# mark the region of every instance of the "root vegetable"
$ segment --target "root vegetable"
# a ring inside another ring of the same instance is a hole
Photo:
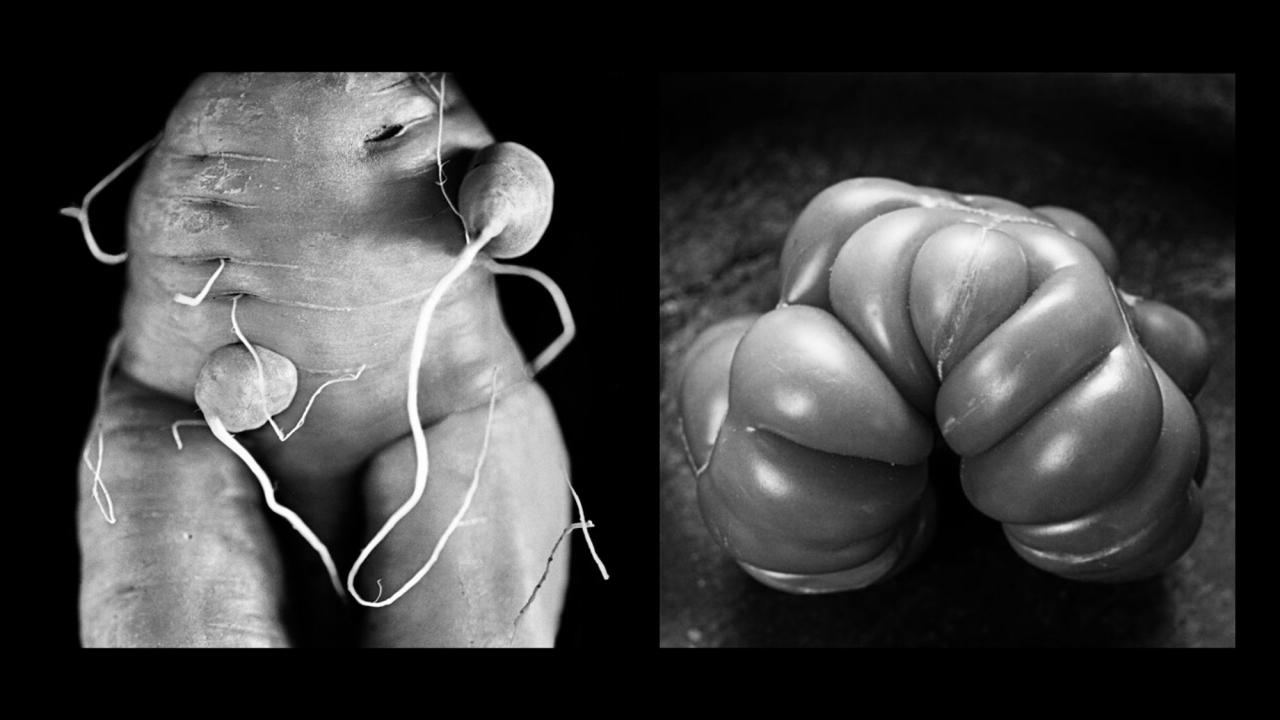
[[[128,234],[129,288],[123,310],[122,355],[108,391],[133,390],[99,409],[108,428],[157,404],[196,400],[215,438],[198,438],[190,469],[161,464],[177,499],[213,474],[257,478],[271,510],[287,518],[310,547],[300,549],[294,535],[279,537],[286,566],[306,568],[291,578],[289,593],[302,598],[300,629],[285,633],[278,609],[264,616],[275,640],[327,643],[348,635],[365,644],[432,644],[508,635],[514,618],[522,617],[519,643],[548,644],[554,637],[567,576],[557,569],[541,584],[546,555],[569,525],[563,448],[548,401],[532,384],[524,357],[501,319],[490,262],[475,262],[478,256],[512,257],[532,247],[548,227],[553,187],[545,164],[525,147],[505,144],[479,156],[456,210],[443,174],[445,162],[487,149],[494,141],[460,92],[424,82],[422,74],[248,74],[202,76],[177,106],[134,191]],[[432,525],[443,507],[418,503],[429,475],[425,442],[435,429],[489,406],[494,425],[467,423],[431,454],[449,469],[492,430],[495,439],[480,456],[466,455],[477,483],[471,512],[493,518],[483,534],[461,521],[469,503],[448,507],[455,520],[443,533],[462,549],[437,549],[441,571],[452,583],[425,582],[419,594],[401,570],[426,561]],[[145,597],[123,609],[125,624],[146,628],[148,616],[170,616],[164,633],[131,635],[122,644],[237,644],[238,634],[211,632],[180,587],[151,602]],[[409,618],[426,603],[441,610],[432,638],[380,617],[341,610],[316,588],[353,560],[347,588],[360,600],[377,586],[379,606],[403,596]],[[238,556],[219,547],[225,536],[203,534],[205,564],[198,568],[164,567],[167,578],[190,570],[208,599],[218,596],[203,579],[236,576]],[[131,539],[128,559],[116,542],[88,554],[107,576],[139,557],[164,522]],[[349,510],[362,505],[384,509],[393,485],[410,498],[367,544],[375,519]],[[115,470],[127,487],[166,481],[143,471],[150,445]],[[100,632],[104,598],[84,590],[85,638],[121,638]],[[417,470],[395,463],[398,483],[413,482],[412,492],[367,469],[391,467],[379,459],[413,446]],[[392,534],[389,549],[378,544],[401,519],[410,527],[429,520],[430,535]],[[382,569],[357,589],[355,576],[364,557]],[[457,610],[481,597],[483,623]],[[171,411],[160,433],[191,420]],[[539,426],[522,441],[508,429]],[[82,543],[99,534],[81,521]],[[315,571],[315,552],[323,559],[327,578]],[[262,520],[235,517],[242,526]]]

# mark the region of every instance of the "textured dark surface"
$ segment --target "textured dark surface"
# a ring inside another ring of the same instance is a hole
[[[667,646],[1235,646],[1235,82],[1233,76],[681,75],[663,78],[661,113],[661,316],[660,645]],[[1123,289],[1178,306],[1204,325],[1214,352],[1214,366],[1195,404],[1210,429],[1211,460],[1204,488],[1205,522],[1194,547],[1160,578],[1117,586],[1068,582],[1034,569],[1013,555],[997,525],[969,507],[957,484],[953,460],[939,457],[932,472],[941,500],[939,535],[918,566],[884,585],[853,593],[801,598],[770,590],[747,578],[708,535],[698,514],[692,473],[685,463],[677,429],[674,386],[683,352],[702,329],[732,313],[770,309],[776,301],[778,250],[790,224],[812,195],[841,178],[877,175],[962,192],[996,195],[1027,205],[1058,204],[1085,213],[1109,234],[1119,253]]]

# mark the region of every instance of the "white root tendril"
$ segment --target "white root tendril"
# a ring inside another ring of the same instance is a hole
[[[343,598],[343,590],[336,567],[326,546],[296,513],[280,504],[276,499],[273,485],[262,468],[248,451],[234,437],[217,417],[209,417],[207,420],[209,428],[217,439],[239,457],[248,467],[260,484],[268,508],[288,522],[319,555],[324,564],[335,592]]]
[[[210,277],[200,292],[194,297],[179,293],[174,295],[174,301],[192,307],[198,306],[207,296],[212,286],[224,269],[227,262],[225,258],[220,258],[218,267]]]
[[[439,87],[432,86],[429,79],[420,72],[419,76],[436,95],[438,106],[437,139],[436,158],[438,172],[437,177],[437,184],[441,189],[441,193],[449,207],[458,218],[463,221],[465,234],[465,220],[445,190],[446,177],[444,173],[444,161],[442,157],[443,145],[444,110],[446,103],[446,74],[441,74]]]
[[[178,430],[179,426],[208,426],[207,422],[203,420],[188,419],[174,421],[171,426],[171,431],[178,450],[183,450],[183,445]]]
[[[330,385],[337,383],[358,380],[368,365],[363,363],[354,374],[349,374],[329,380],[319,386],[313,393],[307,403],[300,418],[293,428],[286,433],[281,428],[273,417],[268,416],[267,421],[281,442],[287,441],[296,431],[302,427],[311,408],[320,392]],[[260,358],[254,347],[243,333],[238,324],[236,317],[238,301],[240,294],[232,297],[232,322],[233,332],[249,352],[254,360],[258,373],[259,392],[265,403],[266,391],[265,370]]]
[[[97,455],[96,464],[90,461],[88,447],[83,454],[83,459],[86,466],[93,474],[92,495],[106,521],[110,524],[115,524],[116,520],[113,503],[101,476],[104,447],[103,409],[111,372],[119,356],[123,341],[123,332],[118,332],[110,341],[99,383],[97,418]]]
[[[441,538],[428,561],[409,581],[385,600],[369,601],[361,597],[355,586],[355,579],[365,560],[398,523],[417,505],[425,491],[429,467],[429,454],[417,404],[420,369],[425,356],[425,346],[431,318],[444,295],[457,279],[470,268],[479,252],[497,235],[493,232],[486,232],[473,241],[466,229],[465,221],[445,191],[443,181],[443,129],[446,86],[443,75],[438,90],[423,78],[436,94],[440,108],[436,155],[438,174],[437,182],[450,209],[461,219],[466,244],[452,267],[434,286],[421,307],[410,352],[406,401],[416,460],[413,490],[409,499],[391,515],[378,532],[361,551],[348,574],[347,590],[360,604],[370,607],[384,607],[396,601],[421,580],[434,564],[462,514],[457,515]],[[463,513],[469,504],[487,448],[493,405],[496,400],[496,386],[497,368],[495,368],[490,408],[490,423],[486,424],[484,445],[471,490],[463,507]]]
[[[415,443],[415,450],[419,450],[419,478],[415,478],[414,492],[410,499],[393,514],[370,542],[362,550],[347,577],[347,591],[362,605],[369,607],[384,607],[393,603],[416,585],[434,566],[451,536],[455,532],[472,503],[477,489],[484,461],[487,456],[496,404],[498,369],[495,365],[491,378],[490,398],[486,423],[481,447],[471,482],[465,494],[463,502],[438,540],[428,560],[404,585],[385,600],[381,599],[383,588],[378,580],[379,596],[372,601],[362,598],[355,587],[354,580],[365,560],[398,523],[418,503],[425,488],[426,450],[425,439],[420,446]],[[415,424],[415,442],[421,432],[420,425]],[[416,394],[411,394],[410,398],[416,398]]]
[[[485,262],[485,266],[492,272],[499,274],[517,275],[530,278],[540,283],[551,296],[557,308],[562,326],[562,333],[540,353],[528,366],[531,377],[535,376],[555,359],[574,338],[576,334],[576,325],[564,293],[554,281],[544,273],[533,268],[499,263],[490,259]]]
[[[570,524],[564,528],[551,549],[542,573],[526,601],[517,614],[513,622],[511,637],[512,642],[521,619],[532,605],[539,591],[546,581],[559,548],[565,538],[572,531],[578,528],[582,530],[589,549],[604,580],[608,580],[609,576],[605,567],[598,555],[592,542],[589,529],[596,526],[593,522],[586,519],[581,501],[569,480],[567,471],[562,468],[566,481],[572,495],[578,511],[579,521]]]
[[[579,523],[577,523],[581,528],[590,552],[604,580],[609,580],[609,575],[593,544],[589,530],[594,524],[586,519],[581,500],[569,480],[567,471],[565,471],[565,480],[569,488],[578,511]]]
[[[127,261],[127,251],[112,255],[102,250],[91,232],[88,213],[89,205],[93,198],[160,141],[162,133],[133,152],[126,160],[91,189],[85,196],[80,207],[69,207],[59,210],[62,215],[75,218],[79,221],[85,241],[92,255],[102,264],[115,265]]]
[[[330,385],[337,383],[358,380],[368,365],[363,363],[354,374],[348,374],[326,381],[315,390],[308,401],[298,421],[292,429],[286,433],[282,433],[280,428],[272,418],[268,420],[281,442],[287,441],[296,431],[302,427],[311,408],[320,392]]]
[[[502,228],[485,228],[475,240],[470,235],[463,217],[445,190],[443,147],[444,108],[446,104],[446,80],[443,74],[437,89],[425,75],[419,74],[436,96],[440,110],[437,126],[437,183],[449,208],[460,219],[466,244],[452,267],[435,285],[421,307],[410,352],[407,397],[407,406],[416,459],[416,466],[412,494],[389,518],[362,550],[348,573],[347,590],[357,602],[368,607],[385,607],[395,602],[419,582],[435,564],[454,530],[458,527],[473,498],[487,452],[496,400],[498,367],[494,368],[489,411],[482,447],[473,478],[462,506],[442,535],[424,566],[398,590],[384,600],[380,582],[378,598],[371,602],[361,597],[355,586],[355,578],[366,559],[399,522],[417,505],[424,493],[429,472],[429,454],[418,408],[418,384],[430,321],[443,296],[458,278],[471,267],[480,251],[498,235]],[[544,283],[561,309],[561,317],[567,331],[533,363],[538,369],[554,358],[573,335],[573,322],[562,293],[547,277]],[[608,575],[587,533],[587,542],[605,579]],[[581,517],[582,504],[570,484]],[[581,525],[585,533],[590,524],[584,521]],[[535,274],[515,272],[539,279]]]

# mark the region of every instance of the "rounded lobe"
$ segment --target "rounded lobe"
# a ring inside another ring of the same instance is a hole
[[[770,432],[741,426],[732,414],[723,427],[709,467],[698,479],[698,498],[703,517],[716,539],[737,559],[763,569],[793,573],[826,573],[861,565],[877,555],[894,540],[895,529],[915,507],[927,483],[927,465],[894,465],[810,449]]]
[[[1192,481],[1205,448],[1199,422],[1189,401],[1158,366],[1152,366],[1161,393],[1163,413],[1159,437],[1148,461],[1129,491],[1082,517],[1061,523],[1005,526],[1006,535],[1017,550],[1035,566],[1064,576],[1087,576],[1144,574],[1162,569],[1164,564],[1152,567],[1147,560],[1170,551],[1162,546],[1181,543],[1187,538],[1186,526],[1198,524],[1199,511],[1198,492]],[[1186,541],[1172,556],[1177,557],[1190,544]]]
[[[1115,278],[1119,269],[1118,257],[1110,241],[1098,226],[1086,217],[1070,209],[1053,206],[1041,206],[1033,209],[1037,214],[1046,218],[1068,235],[1083,244],[1096,256],[1109,277]]]
[[[913,514],[900,524],[890,543],[871,559],[849,568],[824,573],[798,573],[766,570],[742,561],[738,563],[748,575],[765,585],[789,593],[806,595],[831,593],[865,588],[890,577],[913,564],[930,543],[935,532],[937,503],[933,489],[927,485],[922,498]]]
[[[506,259],[523,255],[535,246],[549,225],[553,205],[554,183],[546,163],[533,151],[518,143],[502,142],[482,149],[476,156],[459,190],[459,206],[471,233],[475,235],[491,226],[503,228],[485,248],[491,257]]]
[[[743,338],[734,357],[730,381],[730,413],[749,426],[764,428],[814,449],[904,465],[923,462],[932,448],[933,432],[927,420],[910,407],[860,343],[830,313],[805,306],[792,306],[774,310],[760,317]]]
[[[1011,433],[1097,363],[1121,339],[1124,326],[1108,281],[1101,273],[1086,267],[1070,267],[1052,275],[1016,312],[991,333],[955,367],[938,392],[935,411],[938,424],[949,446],[960,455],[971,456],[984,451]]]
[[[291,404],[297,389],[297,369],[289,359],[271,350],[255,345],[254,349],[261,364],[261,371],[251,352],[243,344],[229,344],[215,350],[201,369],[195,385],[195,399],[205,416],[218,418],[231,433],[255,429],[266,423],[269,418],[282,412]]]
[[[783,304],[800,304],[829,309],[828,275],[831,265],[841,247],[856,230],[875,217],[891,211],[917,205],[922,194],[919,189],[902,182],[880,178],[858,178],[841,182],[825,189],[812,199],[794,223],[784,243],[780,266],[781,285],[780,298]]]
[[[966,496],[984,514],[1005,523],[1042,523],[1072,520],[1111,501],[1135,482],[1159,438],[1162,414],[1161,392],[1140,348],[1130,341],[1117,347],[1087,375],[1071,385],[1011,435],[984,452],[964,458],[960,475]]]
[[[919,250],[912,269],[909,307],[917,338],[936,370],[939,381],[982,340],[1018,309],[1028,294],[1026,263],[1017,242],[999,230],[964,223],[947,227],[932,235]]]
[[[1208,339],[1202,328],[1190,317],[1169,305],[1156,301],[1140,299],[1133,306],[1133,316],[1140,343],[1157,363],[1166,371],[1177,386],[1189,396],[1194,397],[1207,379],[1211,363],[1211,353]]]
[[[687,352],[681,371],[681,382],[678,397],[682,437],[695,473],[705,467],[728,409],[730,372],[734,351],[742,337],[759,316],[752,314],[728,319],[715,324],[703,331],[695,340]]]
[[[910,208],[885,214],[867,223],[844,244],[830,269],[830,299],[834,314],[850,329],[910,403],[922,414],[931,414],[938,383],[935,371],[917,339],[909,309],[910,276],[918,250],[930,236],[947,226],[973,218],[966,213],[945,209]]]

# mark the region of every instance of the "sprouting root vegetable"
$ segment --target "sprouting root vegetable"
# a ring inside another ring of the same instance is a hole
[[[73,209],[96,256],[128,258],[129,286],[123,309],[119,362],[109,361],[93,441],[106,450],[90,471],[94,497],[110,483],[118,522],[110,526],[81,508],[82,637],[86,645],[333,644],[350,635],[363,645],[550,645],[554,639],[567,581],[566,562],[553,562],[564,533],[581,528],[604,577],[580,502],[567,481],[567,460],[551,405],[532,378],[574,334],[562,292],[537,271],[498,265],[488,258],[523,255],[548,227],[553,193],[550,170],[529,148],[494,141],[467,101],[442,75],[402,74],[248,74],[203,76],[179,103],[144,167],[131,203],[126,252],[110,256],[89,235],[86,208]],[[565,334],[529,364],[504,325],[495,290],[494,273],[526,274],[549,287],[564,320]],[[295,532],[272,535],[259,504],[263,499]],[[458,188],[445,174],[445,165],[471,156],[475,159]],[[360,611],[323,590],[324,585],[377,610]],[[571,494],[580,518],[570,522]]]
[[[285,410],[292,402],[297,390],[297,372],[295,366],[285,357],[266,348],[256,347],[253,352],[241,344],[231,344],[215,350],[201,369],[196,382],[194,394],[196,403],[207,418],[217,418],[230,433],[260,428],[273,416]]]

